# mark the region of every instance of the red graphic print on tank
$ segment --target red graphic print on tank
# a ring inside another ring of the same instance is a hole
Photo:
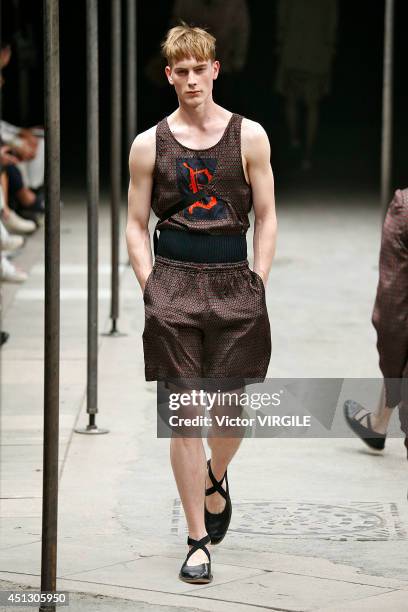
[[[241,145],[241,125],[243,116],[233,113],[220,140],[213,146],[203,149],[192,149],[179,143],[171,131],[166,117],[157,123],[156,134],[156,157],[153,178],[152,201],[152,209],[159,218],[183,197],[205,188],[206,193],[191,206],[191,199],[184,209],[174,214],[169,218],[155,224],[157,229],[170,229],[217,234],[245,234],[249,226],[248,215],[252,206],[252,193],[250,185],[246,182],[242,164]]]
[[[226,203],[215,195],[199,197],[202,187],[209,184],[212,180],[216,170],[217,160],[213,158],[198,158],[177,158],[176,163],[176,169],[177,183],[181,195],[186,195],[197,194],[197,200],[182,211],[184,218],[191,219],[221,219],[227,217],[227,212]]]

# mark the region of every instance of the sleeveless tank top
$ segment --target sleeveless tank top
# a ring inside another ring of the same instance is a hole
[[[248,214],[252,205],[252,191],[245,179],[241,155],[241,124],[243,116],[233,113],[220,140],[214,145],[205,149],[191,149],[178,142],[171,131],[166,116],[156,126],[156,157],[153,177],[152,200],[152,209],[159,218],[172,206],[185,197],[197,192],[197,200],[189,204],[182,210],[155,225],[158,230],[170,229],[211,234],[245,234],[249,226]],[[205,187],[207,195],[200,197],[200,190]]]

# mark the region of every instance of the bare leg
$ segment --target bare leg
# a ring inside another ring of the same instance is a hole
[[[394,410],[393,408],[389,408],[385,403],[385,391],[383,386],[379,405],[377,411],[372,418],[372,424],[375,430],[381,433],[385,434],[388,428],[389,422]]]
[[[368,427],[367,417],[370,413],[371,417],[371,425],[374,430],[379,433],[385,434],[387,431],[389,422],[394,410],[385,405],[385,397],[384,386],[383,386],[381,395],[378,407],[376,413],[371,413],[364,408],[354,416],[357,418],[363,414],[363,410],[365,411],[367,416],[361,420],[361,425]]]
[[[204,508],[206,464],[206,456],[202,439],[197,431],[197,437],[191,437],[192,427],[183,433],[182,429],[178,434],[173,432],[170,447],[170,453],[171,463],[176,483],[185,514],[190,537],[198,540],[207,535],[204,518]],[[208,562],[208,558],[205,552],[199,548],[190,558],[187,565],[195,565]],[[193,406],[185,406],[178,410],[178,417],[192,417],[203,412],[203,409]],[[181,392],[181,388],[177,388],[177,392]],[[206,546],[210,551],[210,544]],[[182,390],[183,394],[189,391]]]
[[[214,417],[215,414],[221,415],[226,414],[236,416],[241,414],[241,407],[231,409],[229,406],[215,404],[212,410],[213,423],[208,435],[207,441],[211,451],[211,468],[215,478],[219,481],[223,478],[225,472],[230,462],[237,451],[242,441],[242,438],[245,432],[245,428],[231,427],[222,427],[216,424]],[[221,513],[226,504],[225,499],[217,492],[205,497],[205,505],[209,512],[214,513]],[[206,470],[206,488],[212,487],[212,483],[208,475],[208,470]],[[245,388],[241,388],[229,392],[239,394],[243,392]],[[226,491],[226,483],[224,479],[222,486]],[[234,435],[231,437],[227,437],[229,432]]]

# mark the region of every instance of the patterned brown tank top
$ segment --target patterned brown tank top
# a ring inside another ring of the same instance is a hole
[[[246,181],[241,159],[241,124],[243,116],[233,113],[221,138],[214,146],[199,150],[187,147],[178,142],[171,131],[166,116],[156,126],[156,158],[153,178],[152,209],[159,218],[172,206],[185,197],[189,197],[189,205],[156,225],[157,229],[168,229],[215,234],[245,234],[249,226],[248,214],[252,205],[252,190]],[[200,197],[200,191],[204,187],[207,195]],[[196,192],[197,200],[191,199]]]

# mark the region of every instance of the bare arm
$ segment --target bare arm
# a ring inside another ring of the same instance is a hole
[[[143,292],[148,277],[153,267],[153,261],[150,243],[150,236],[148,228],[151,206],[151,198],[153,182],[153,174],[155,159],[155,127],[138,135],[132,143],[129,158],[129,168],[130,178],[128,194],[128,215],[126,229],[126,240],[130,262]]]
[[[247,163],[248,175],[252,189],[253,205],[255,217],[253,246],[254,250],[254,271],[258,273],[266,284],[276,247],[277,222],[275,208],[274,181],[270,158],[270,146],[268,136],[260,124],[244,118],[242,126],[242,151]]]

